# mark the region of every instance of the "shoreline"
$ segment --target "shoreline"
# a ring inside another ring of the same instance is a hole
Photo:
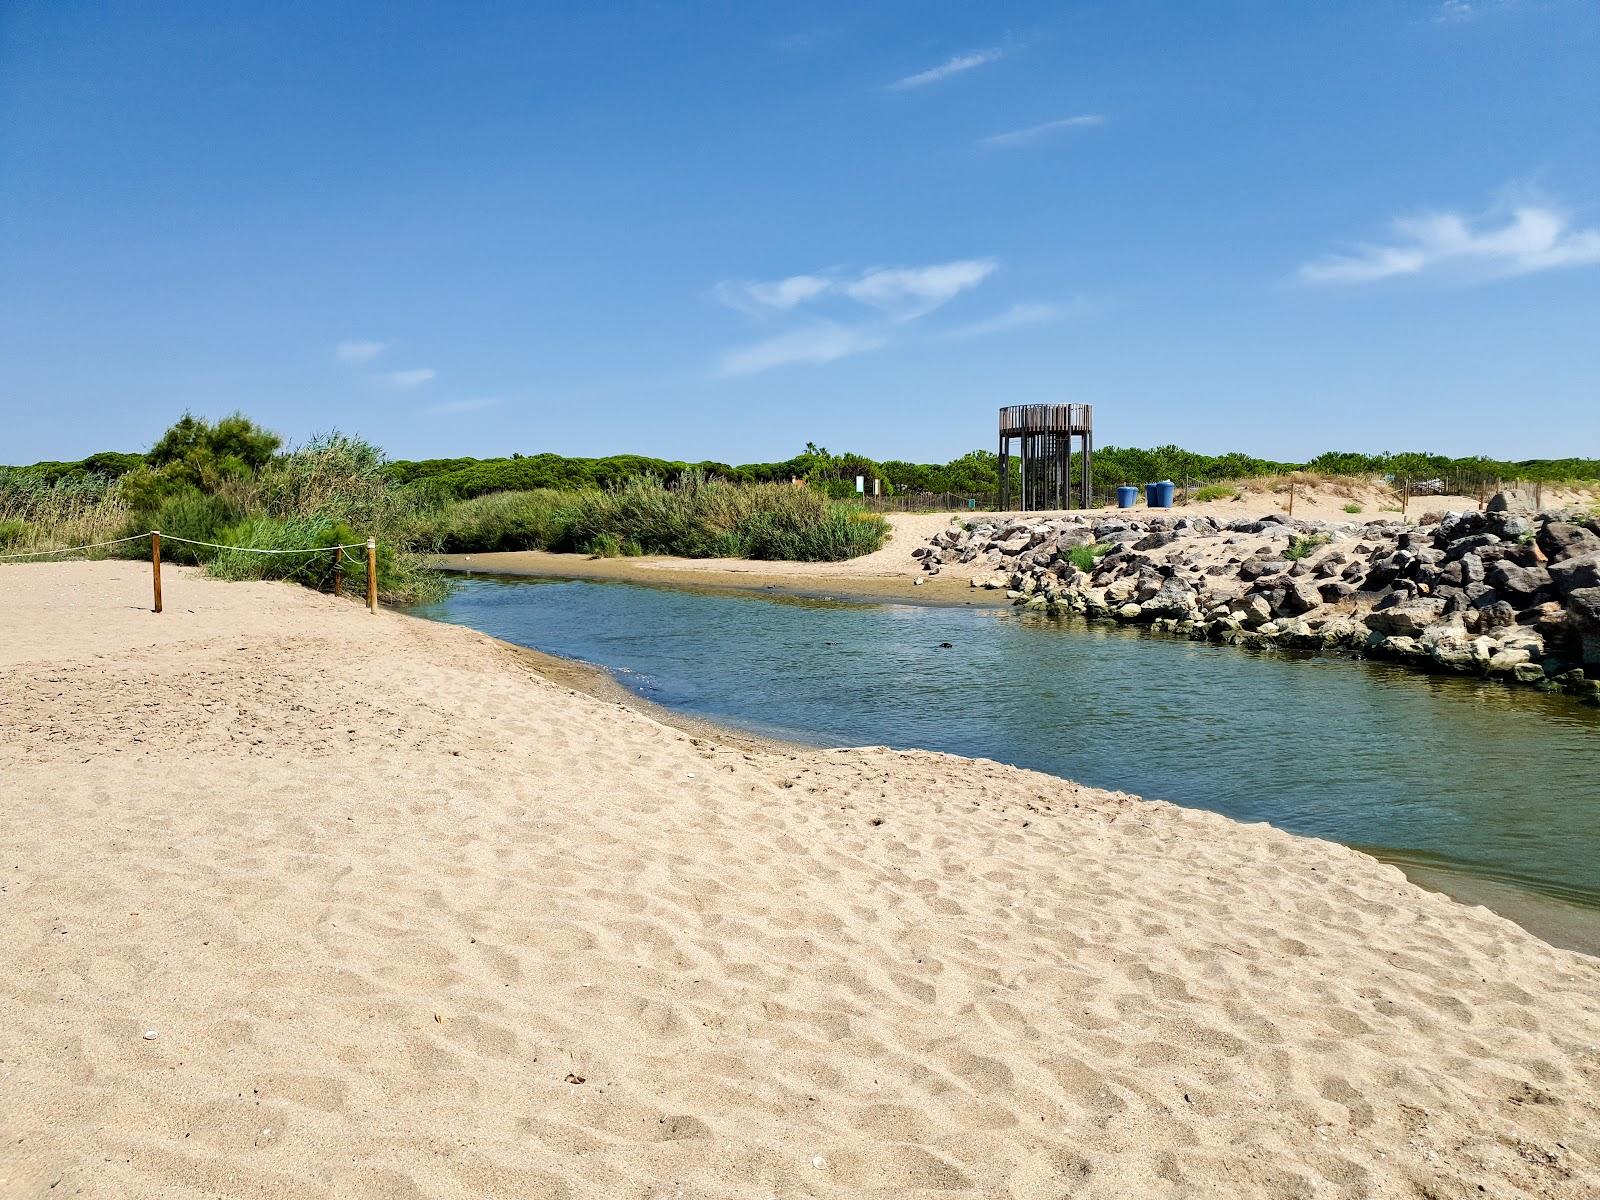
[[[839,567],[847,564],[756,564],[740,570],[724,565],[727,560],[715,560],[717,566],[686,566],[696,561],[655,556],[596,559],[584,555],[531,551],[436,556],[432,564],[445,573],[616,582],[690,590],[788,596],[802,599],[887,602],[933,607],[1007,608],[1012,602],[1003,595],[971,587],[966,579],[940,578],[921,580],[914,574],[812,572],[782,568]]]
[[[1543,893],[1462,871],[1417,863],[1400,854],[1390,855],[1375,847],[1347,846],[1354,851],[1400,870],[1413,884],[1467,906],[1481,905],[1508,919],[1550,945],[1600,959],[1600,911]],[[743,750],[757,749],[781,753],[816,752],[822,747],[758,733],[713,718],[678,711],[634,692],[606,667],[496,638],[492,639],[523,658],[531,670],[550,681],[629,708],[670,727]],[[645,581],[622,574],[596,574],[589,579],[693,590],[676,580],[691,573],[652,572],[653,577]],[[1175,636],[1121,622],[1080,618],[1130,636]],[[532,571],[460,572],[512,579],[532,576],[562,579],[586,578],[556,570],[550,576]],[[1336,652],[1267,645],[1242,648],[1267,652],[1311,655]],[[758,598],[775,594],[770,588],[712,586],[707,591],[735,591]],[[840,591],[826,598],[882,602],[887,598],[867,592],[851,594]],[[1341,655],[1357,662],[1385,663],[1357,655]],[[1145,803],[1177,803],[1140,796]],[[779,586],[778,594],[804,595]],[[1069,784],[1077,784],[1067,776],[1051,775]],[[1179,804],[1192,811],[1208,812],[1212,810]],[[1011,608],[1010,601],[989,606]],[[672,574],[672,582],[654,576]],[[601,565],[617,560],[599,560]]]
[[[1347,847],[977,759],[877,747],[783,752],[697,737],[575,689],[534,669],[552,664],[480,633],[273,583],[224,583],[173,567],[163,616],[149,613],[141,564],[107,561],[0,568],[0,737],[7,763],[5,906],[14,986],[0,1005],[6,1103],[0,1109],[0,1189],[128,1195],[233,1194],[245,1178],[278,1194],[629,1195],[673,1179],[689,1194],[916,1195],[1214,1192],[1257,1198],[1296,1192],[1586,1195],[1600,1172],[1600,962],[1551,947],[1504,918],[1416,887],[1394,868]]]

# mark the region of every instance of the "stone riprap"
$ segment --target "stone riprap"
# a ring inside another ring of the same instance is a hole
[[[1134,516],[1090,513],[1045,519],[999,518],[951,526],[914,551],[925,573],[970,572],[973,587],[1002,589],[1023,608],[1145,624],[1171,633],[1239,645],[1270,644],[1350,652],[1579,694],[1600,701],[1600,522],[1591,516],[1518,512],[1500,495],[1484,511],[1452,512],[1422,526],[1382,520],[1357,525],[1299,521],[1278,515],[1221,522],[1205,516]]]

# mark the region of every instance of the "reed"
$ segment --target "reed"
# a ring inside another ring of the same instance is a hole
[[[814,488],[784,484],[739,484],[690,472],[670,486],[654,476],[635,479],[613,489],[553,490],[501,493],[443,505],[426,522],[438,548],[450,552],[536,549],[610,555],[632,553],[802,561],[838,561],[871,552],[881,545],[889,530],[884,518],[852,504],[830,500]]]

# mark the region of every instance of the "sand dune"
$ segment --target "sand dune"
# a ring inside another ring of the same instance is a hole
[[[0,567],[0,1195],[26,1197],[536,1197],[1593,1196],[1600,1192],[1600,962],[1548,947],[1501,918],[1414,888],[1395,870],[1341,847],[979,761],[878,749],[796,753],[733,748],[548,681],[492,640],[272,584],[221,584],[169,568],[164,615],[147,613],[146,570],[133,563]]]

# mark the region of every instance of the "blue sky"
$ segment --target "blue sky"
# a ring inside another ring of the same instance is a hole
[[[784,459],[809,440],[879,456],[940,460],[992,443],[997,404],[1065,400],[1095,403],[1100,441],[1301,458],[1328,448],[1600,456],[1600,3],[1590,0],[1393,0],[1365,3],[747,3],[97,5],[10,0],[0,8],[0,462],[146,447],[184,408],[213,415],[240,408],[294,440],[333,426],[368,434],[398,456],[632,452],[733,461]]]

